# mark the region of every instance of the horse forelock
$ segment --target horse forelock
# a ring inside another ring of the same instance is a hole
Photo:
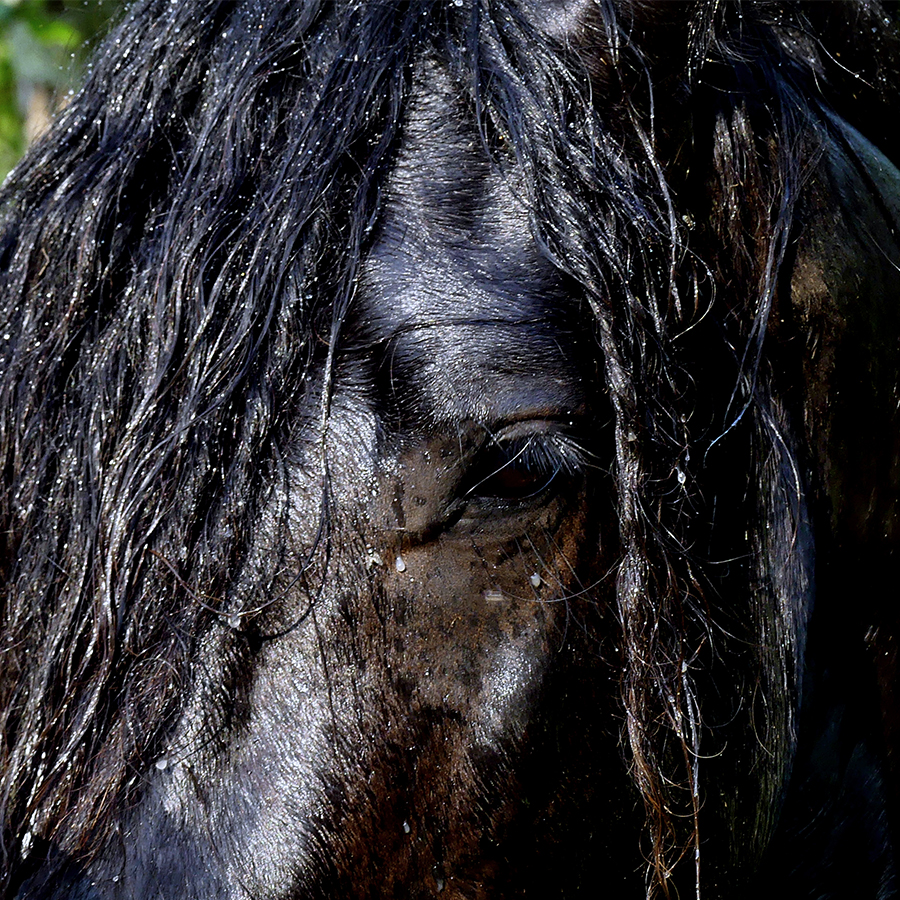
[[[10,874],[38,842],[54,840],[67,852],[91,854],[178,719],[203,635],[230,616],[229,600],[246,570],[255,523],[275,505],[286,476],[280,449],[290,440],[321,439],[343,327],[353,310],[355,284],[383,207],[383,190],[403,141],[409,99],[432,89],[434,66],[459,95],[458,109],[530,212],[532,235],[547,258],[584,293],[614,413],[621,556],[617,592],[622,639],[622,701],[633,776],[648,810],[650,890],[667,893],[668,876],[698,840],[703,755],[718,752],[699,741],[705,721],[730,712],[731,697],[709,713],[699,705],[703,666],[736,662],[768,700],[794,683],[810,560],[785,548],[807,540],[795,436],[761,346],[797,201],[821,135],[817,111],[800,98],[826,65],[802,32],[806,11],[775,4],[557,4],[548,30],[545,4],[398,2],[137,3],[104,46],[88,82],[3,191],[1,408],[4,655],[2,665],[4,846]],[[745,758],[766,772],[752,816],[781,792],[791,746],[758,752],[750,735]],[[712,612],[712,598],[742,593],[752,586],[746,651],[721,649],[739,614]],[[735,501],[738,524],[718,530],[702,523],[716,492]],[[759,731],[793,735],[792,706],[773,702]],[[327,531],[327,460],[322,459],[322,496],[310,499],[319,540]],[[751,446],[736,474],[716,454],[748,435]],[[668,17],[676,24],[685,46],[661,54]],[[729,568],[715,562],[752,552],[759,561]],[[754,820],[753,855],[773,824]],[[690,150],[706,162],[681,162]]]

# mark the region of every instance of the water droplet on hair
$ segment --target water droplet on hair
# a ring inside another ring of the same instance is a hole
[[[241,625],[241,617],[239,613],[233,613],[228,616],[227,623],[230,628],[236,630],[240,629]]]
[[[677,479],[679,484],[683,485],[686,481],[686,475],[684,471],[680,468],[676,468],[676,473]]]
[[[403,827],[404,834],[408,834],[411,832],[411,828],[408,822],[404,820],[402,828]]]
[[[407,565],[405,561],[401,555],[397,555],[395,562],[395,568],[398,573],[402,573],[406,571]]]
[[[530,577],[530,582],[533,587],[536,588],[540,587],[542,582],[541,576],[537,573],[533,573]]]
[[[164,757],[158,759],[155,763],[156,769],[162,771],[166,769],[169,764],[169,760]]]
[[[443,878],[436,878],[436,886],[437,892],[442,892],[444,888],[445,883]],[[462,5],[461,0],[457,0],[457,5]]]

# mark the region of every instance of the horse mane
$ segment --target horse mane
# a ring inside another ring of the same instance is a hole
[[[427,57],[449,70],[497,168],[520,173],[535,237],[547,257],[581,290],[593,317],[615,421],[615,470],[621,549],[617,583],[624,731],[633,778],[648,813],[648,891],[667,893],[671,874],[683,858],[693,867],[702,795],[721,775],[704,776],[700,738],[707,722],[732,714],[736,698],[722,695],[719,709],[698,706],[711,672],[734,664],[759,697],[752,728],[793,739],[795,723],[784,685],[797,689],[802,623],[796,598],[809,577],[803,555],[790,552],[805,531],[801,452],[764,341],[805,180],[829,128],[823,110],[833,110],[891,150],[885,124],[897,82],[898,42],[877,3],[796,3],[596,4],[579,33],[563,40],[542,32],[527,5],[504,0],[457,4],[426,0],[243,0],[239,2],[138,0],[101,48],[86,83],[0,192],[0,562],[3,653],[0,657],[0,808],[3,885],[12,891],[50,844],[68,855],[90,855],[112,827],[114,808],[135,797],[183,707],[201,637],[224,616],[263,503],[284,476],[280,450],[298,430],[298,411],[323,408],[356,273],[380,209],[382,186],[402,137],[405,103]],[[791,746],[762,754],[749,730],[743,757],[760,772],[749,856],[766,843]],[[715,503],[734,505],[733,521],[719,524]],[[671,54],[673,28],[680,34],[681,54]]]

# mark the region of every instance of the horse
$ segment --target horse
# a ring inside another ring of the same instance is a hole
[[[584,897],[896,896],[897,669],[900,461],[900,143],[900,45],[893,20],[875,0],[826,3],[608,0],[136,0],[99,49],[87,78],[0,193],[0,721],[0,894],[21,900]]]

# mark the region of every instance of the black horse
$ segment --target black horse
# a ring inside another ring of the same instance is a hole
[[[1,894],[27,900],[272,898],[755,897],[894,897],[895,704],[900,472],[900,159],[900,41],[877,3],[591,0],[139,0],[103,46],[88,80],[0,194],[0,720]]]

